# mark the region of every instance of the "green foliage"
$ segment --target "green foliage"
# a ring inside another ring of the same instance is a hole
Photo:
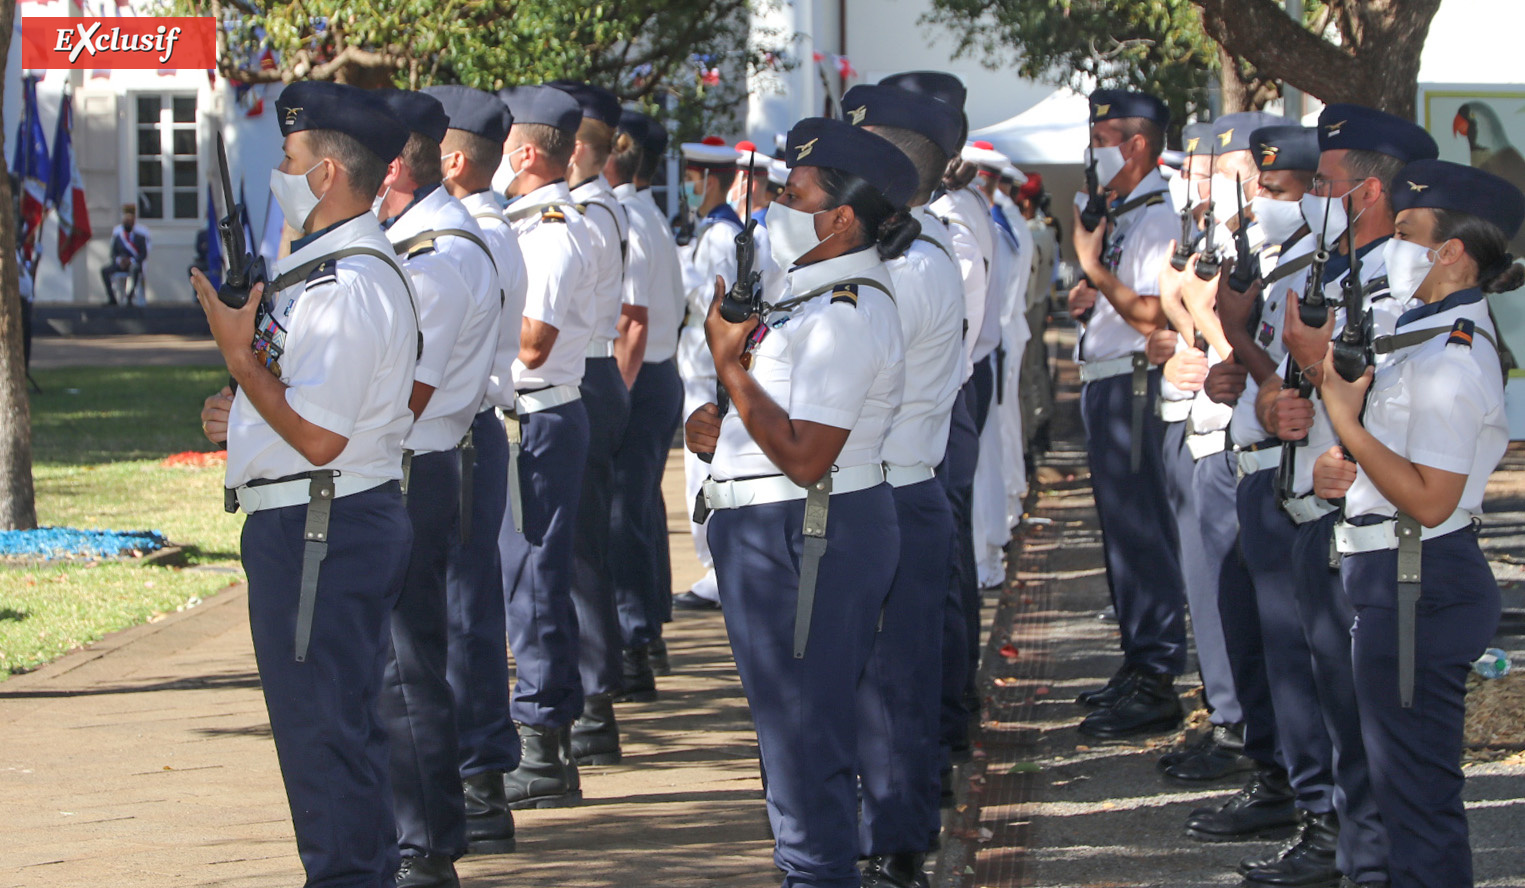
[[[1209,78],[1218,68],[1217,45],[1204,34],[1197,10],[1189,0],[934,0],[928,20],[950,28],[959,39],[959,53],[979,53],[986,65],[993,68],[1013,64],[1022,76],[1085,90],[1092,84],[1143,90],[1159,95],[1170,104],[1174,121],[1183,122],[1189,112],[1206,105]]]
[[[747,96],[747,72],[759,66],[780,66],[790,35],[751,32],[752,8],[779,0],[541,0],[321,0],[261,4],[262,10],[203,0],[164,0],[169,11],[179,14],[222,12],[228,34],[221,67],[227,76],[254,81],[265,79],[331,78],[369,87],[386,83],[412,88],[442,83],[461,83],[490,91],[509,85],[567,78],[596,83],[662,117],[680,116],[679,139],[695,136],[707,126],[728,121]],[[260,74],[256,55],[266,46],[276,52],[278,71]],[[720,82],[706,86],[703,77],[708,68],[718,68]],[[350,50],[340,66],[327,65]],[[667,111],[682,106],[682,116]]]

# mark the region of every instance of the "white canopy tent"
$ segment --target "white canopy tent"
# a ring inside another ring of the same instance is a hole
[[[1089,110],[1087,97],[1065,87],[1061,87],[1031,108],[1005,121],[971,132],[970,139],[988,141],[1018,166],[1078,164],[1089,137]]]

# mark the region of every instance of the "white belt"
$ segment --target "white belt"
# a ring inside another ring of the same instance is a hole
[[[1120,358],[1101,361],[1089,361],[1081,364],[1079,370],[1082,383],[1086,383],[1132,373],[1133,369],[1133,359],[1131,354]]]
[[[288,481],[254,486],[246,485],[236,488],[234,492],[241,510],[250,514],[259,511],[307,504],[310,500],[311,480],[304,477]],[[334,480],[334,493],[335,499],[367,491],[385,483],[388,479],[350,474],[339,474]]]
[[[581,398],[579,387],[574,385],[559,385],[531,392],[521,392],[516,395],[516,412],[520,415],[530,414],[566,404]]]
[[[924,464],[918,464],[906,466],[894,465],[886,463],[884,467],[885,473],[885,480],[892,486],[897,488],[909,486],[929,480],[935,477],[935,472],[931,466]]]
[[[1395,549],[1399,546],[1396,530],[1396,519],[1388,519],[1376,524],[1357,526],[1342,521],[1336,524],[1333,533],[1337,551],[1343,554],[1350,554]],[[1459,510],[1434,528],[1422,528],[1421,539],[1426,540],[1442,536],[1470,526],[1475,518],[1469,511]]]
[[[1251,451],[1247,450],[1237,451],[1238,469],[1241,477],[1246,477],[1267,469],[1279,468],[1282,452],[1281,445],[1269,448]]]
[[[1159,398],[1156,411],[1161,419],[1167,422],[1181,422],[1189,418],[1193,403],[1193,399],[1177,400],[1170,400]]]
[[[746,506],[768,504],[805,499],[806,490],[790,481],[786,476],[776,475],[759,478],[718,481],[706,479],[703,485],[703,495],[710,510],[734,509]],[[884,466],[876,463],[855,466],[835,471],[832,476],[832,495],[851,493],[876,486],[885,480]]]
[[[1313,494],[1287,500],[1281,507],[1296,524],[1301,525],[1318,519],[1337,510],[1336,506]]]
[[[1206,457],[1220,453],[1226,450],[1228,446],[1226,429],[1198,434],[1187,434],[1185,442],[1194,460],[1200,460]]]
[[[614,345],[613,340],[593,339],[588,344],[585,351],[585,358],[606,358],[614,356]]]

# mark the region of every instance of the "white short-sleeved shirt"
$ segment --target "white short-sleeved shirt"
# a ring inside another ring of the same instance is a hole
[[[518,392],[563,385],[579,385],[583,375],[586,351],[595,323],[594,279],[590,263],[593,247],[585,218],[572,199],[564,181],[557,181],[538,188],[508,204],[506,214],[517,235],[526,266],[526,295],[523,316],[555,328],[559,333],[544,364],[532,370],[516,359],[513,365],[513,385]]]
[[[1383,279],[1380,286],[1368,288],[1364,299],[1372,315],[1374,336],[1393,334],[1399,316],[1420,304],[1416,299],[1401,303],[1388,292],[1385,281],[1386,271],[1381,247],[1387,238],[1381,238],[1360,249],[1362,261],[1362,280],[1368,284],[1379,278]],[[1321,400],[1314,396],[1314,420],[1308,433],[1306,446],[1299,448],[1294,481],[1294,491],[1299,497],[1311,493],[1313,488],[1312,469],[1317,457],[1339,442]],[[1348,269],[1329,279],[1323,289],[1332,306],[1340,306],[1343,300],[1342,283],[1348,273]],[[1342,306],[1334,310],[1336,336],[1345,323],[1345,312]],[[1379,355],[1374,360],[1379,371],[1392,357]],[[1285,356],[1278,368],[1278,375],[1284,376],[1288,360]]]
[[[1159,296],[1159,272],[1170,255],[1170,242],[1179,236],[1179,219],[1168,198],[1158,203],[1137,206],[1117,218],[1103,261],[1122,283],[1141,296]],[[1100,296],[1079,340],[1078,355],[1082,361],[1101,361],[1114,359],[1145,350],[1145,336],[1128,323],[1105,296]],[[1152,170],[1121,202],[1126,203],[1166,189],[1166,183],[1158,170]]]
[[[1305,268],[1278,278],[1264,287],[1262,312],[1254,334],[1255,341],[1273,361],[1280,363],[1287,353],[1282,338],[1286,307],[1289,303],[1297,301],[1306,284],[1309,271]],[[1254,407],[1260,386],[1251,375],[1246,377],[1246,388],[1234,406],[1230,426],[1231,441],[1236,447],[1245,448],[1259,443],[1269,437],[1256,414]],[[1291,244],[1282,246],[1280,250],[1264,251],[1261,255],[1262,278],[1270,278],[1282,263],[1291,263],[1312,252],[1316,246],[1316,238],[1304,236]]]
[[[993,236],[989,229],[989,217],[980,199],[966,189],[943,194],[929,205],[930,211],[947,225],[951,235],[963,282],[966,328],[964,339],[966,358],[964,376],[966,382],[972,374],[975,342],[983,323],[988,293],[988,279],[993,246]]]
[[[648,310],[647,340],[644,363],[658,363],[671,359],[676,352],[679,327],[683,320],[684,303],[682,269],[675,242],[666,220],[647,191],[642,191],[629,183],[615,187],[614,193],[626,209],[631,228],[624,305],[645,305]]]
[[[838,469],[882,462],[882,446],[901,398],[904,379],[904,357],[900,322],[893,298],[873,287],[858,284],[856,300],[835,296],[835,284],[852,279],[869,279],[894,292],[889,272],[873,247],[790,270],[784,299],[824,288],[822,294],[786,311],[774,311],[765,320],[768,329],[752,353],[749,373],[792,420],[809,421],[851,431],[835,464]],[[724,417],[710,474],[719,480],[781,474],[755,442],[734,410]]]
[[[730,206],[720,203],[699,225],[692,241],[680,251],[687,320],[677,349],[678,367],[686,382],[714,380],[716,372],[703,332],[703,323],[714,296],[714,283],[717,275],[729,282],[736,277],[736,264],[734,238],[742,230],[742,224]]]
[[[527,282],[525,264],[516,233],[503,214],[502,206],[490,191],[482,191],[461,198],[461,202],[478,224],[494,258],[502,294],[496,342],[481,409],[513,406],[512,366],[518,356]]]
[[[1020,248],[993,218],[990,206],[981,193],[970,191],[981,203],[989,220],[992,239],[985,307],[978,330],[973,332],[975,341],[971,354],[972,360],[979,361],[989,356],[1001,342],[1004,310],[1008,288],[1019,274]]]
[[[760,283],[764,293],[764,300],[770,303],[777,299],[783,291],[787,270],[779,266],[772,256],[770,235],[765,225],[764,213],[757,211],[754,215],[758,222],[752,231],[755,240],[757,268],[761,273]]]
[[[357,256],[324,262],[300,281],[277,292],[267,292],[257,320],[255,349],[286,387],[286,402],[301,418],[349,440],[337,458],[322,468],[378,480],[401,479],[402,439],[414,420],[407,404],[411,395],[418,344],[418,329],[410,284],[375,216],[367,212],[293,244],[293,252],[271,266],[272,281],[283,272],[350,247],[366,247],[388,257]],[[226,486],[236,487],[258,479],[271,480],[317,469],[275,431],[239,389],[229,414]]]
[[[593,247],[595,315],[592,340],[608,341],[618,338],[618,322],[625,292],[625,255],[628,249],[630,225],[625,209],[613,192],[604,176],[600,175],[581,184],[571,191],[571,196],[583,209]]]
[[[1483,293],[1474,287],[1408,313],[1395,328],[1398,333],[1435,329],[1440,333],[1422,344],[1396,352],[1376,371],[1362,424],[1372,435],[1396,453],[1415,464],[1468,476],[1457,508],[1476,515],[1482,513],[1485,489],[1489,476],[1506,451],[1509,436],[1504,401],[1504,380],[1497,351],[1481,333],[1497,338]],[[1367,515],[1394,516],[1397,510],[1378,490],[1363,467],[1358,466],[1357,478],[1346,496],[1347,517]]]
[[[501,316],[501,286],[492,257],[467,238],[449,235],[435,238],[432,247],[415,248],[400,258],[413,278],[425,341],[424,353],[414,378],[436,389],[404,441],[404,447],[422,453],[451,449],[461,440],[482,403],[497,346]],[[396,246],[429,231],[457,228],[485,240],[483,232],[466,207],[441,185],[409,206],[384,229],[389,240]],[[445,359],[436,382],[424,378],[425,359],[429,359],[429,377],[435,377],[434,362],[442,351]]]
[[[940,465],[945,453],[953,404],[963,382],[964,354],[962,346],[963,321],[962,280],[947,228],[923,206],[912,209],[911,214],[922,226],[922,235],[903,256],[884,262],[893,283],[905,357],[905,381],[901,402],[883,446],[883,461],[893,465]]]

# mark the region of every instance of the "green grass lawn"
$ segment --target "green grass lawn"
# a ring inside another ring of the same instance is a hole
[[[25,671],[116,630],[150,620],[220,591],[236,580],[238,540],[243,518],[222,511],[222,468],[164,467],[160,461],[173,452],[214,449],[199,432],[199,409],[204,398],[223,384],[226,375],[220,368],[74,368],[33,372],[44,393],[32,395],[33,454],[39,524],[120,530],[157,530],[188,551],[187,568],[153,566],[136,562],[80,563],[0,568],[0,681],[13,672]]]

